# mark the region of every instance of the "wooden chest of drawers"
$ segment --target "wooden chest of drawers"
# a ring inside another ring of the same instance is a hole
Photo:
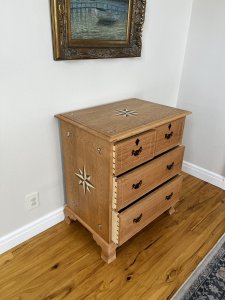
[[[129,99],[121,101],[86,109],[60,114],[55,117],[60,118],[64,173],[66,189],[67,203],[65,210],[65,220],[69,223],[73,220],[78,220],[92,233],[95,240],[102,250],[101,256],[108,264],[116,258],[116,248],[122,244],[160,215],[167,210],[174,211],[174,205],[178,201],[182,183],[181,169],[184,151],[184,146],[181,146],[185,118],[190,112],[137,99]]]

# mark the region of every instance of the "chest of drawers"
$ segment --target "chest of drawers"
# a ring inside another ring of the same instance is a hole
[[[77,220],[87,228],[92,234],[94,239],[101,248],[101,258],[109,263],[116,258],[116,248],[121,245],[160,215],[168,209],[172,214],[175,205],[179,198],[182,182],[181,169],[184,151],[184,146],[181,145],[185,118],[190,112],[138,99],[130,99],[121,101],[86,109],[60,114],[56,116],[60,121],[64,173],[67,203],[64,212],[66,221]]]

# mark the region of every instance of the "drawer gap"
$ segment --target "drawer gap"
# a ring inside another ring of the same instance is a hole
[[[136,200],[125,207],[118,211],[118,213],[120,213],[124,211],[138,202],[147,196],[148,196],[159,189],[166,184],[174,180],[174,179],[179,177],[180,176],[182,175],[178,174],[176,175],[163,183],[155,188],[149,192],[145,194]]]
[[[175,149],[181,147],[179,146],[180,145],[176,146],[162,153],[161,153],[153,158],[131,169],[130,169],[127,171],[116,176],[118,178],[119,178],[124,175],[144,165],[166,154]]]

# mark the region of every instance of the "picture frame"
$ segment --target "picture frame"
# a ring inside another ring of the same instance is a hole
[[[53,44],[53,54],[54,60],[98,59],[109,58],[137,57],[141,57],[142,39],[142,30],[145,16],[146,0],[50,0]]]

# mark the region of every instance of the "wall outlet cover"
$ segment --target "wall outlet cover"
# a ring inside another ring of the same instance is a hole
[[[33,192],[33,193],[26,195],[25,198],[26,206],[28,210],[31,210],[40,206],[39,197],[39,193],[37,192]]]

